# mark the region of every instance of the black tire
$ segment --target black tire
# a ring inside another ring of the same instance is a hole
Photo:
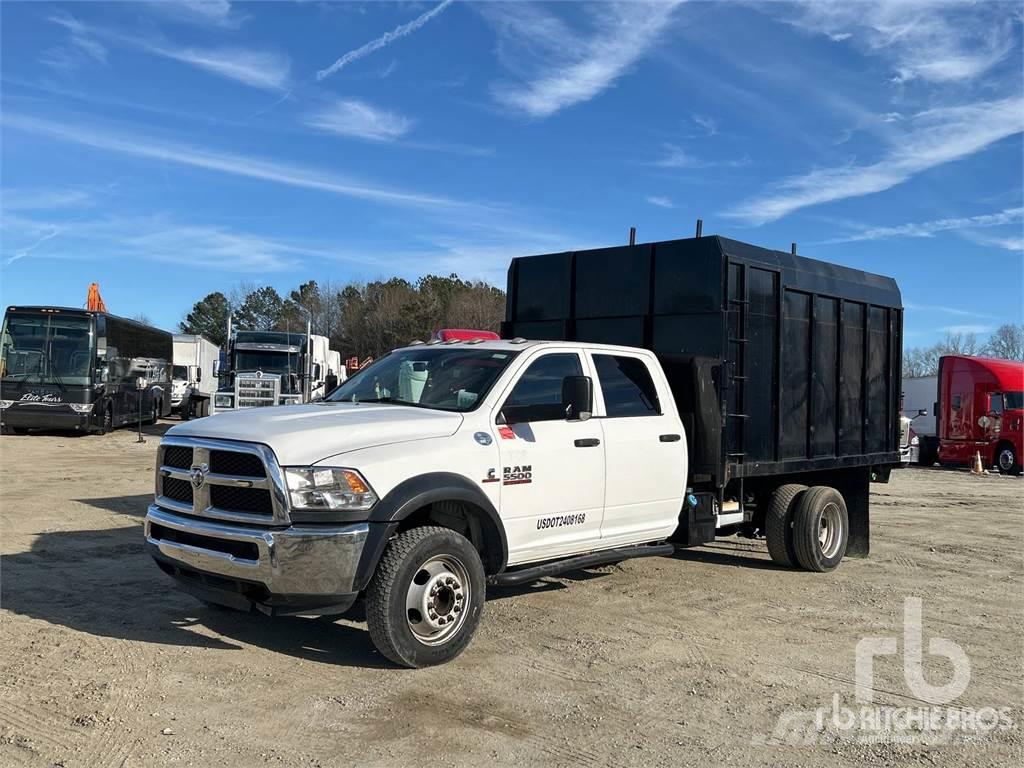
[[[99,426],[97,427],[96,432],[99,435],[104,435],[113,430],[113,421],[112,406],[108,404],[104,409]]]
[[[1022,468],[1020,459],[1013,445],[1009,443],[1003,443],[999,445],[996,454],[996,464],[999,470],[1000,474],[1016,476],[1021,474]]]
[[[796,505],[792,527],[793,542],[799,564],[808,571],[828,572],[837,568],[846,552],[849,536],[849,523],[847,507],[841,494],[833,488],[825,486],[815,486],[807,490]]]
[[[465,537],[450,529],[434,526],[412,528],[400,534],[388,544],[366,591],[366,613],[369,632],[374,645],[388,659],[402,666],[416,668],[444,663],[456,657],[467,647],[480,621],[485,597],[485,576],[479,553]],[[431,611],[429,620],[416,609],[407,607],[409,601],[437,607],[437,615]],[[450,627],[435,626],[443,618]],[[417,590],[426,602],[415,601]],[[451,577],[456,587],[449,586],[444,580]],[[431,632],[436,632],[436,638],[426,636]],[[437,597],[431,590],[438,586]]]
[[[160,415],[161,409],[159,400],[154,399],[152,403],[151,413],[147,419],[143,423],[147,425],[156,424],[158,421]]]
[[[792,528],[793,514],[800,496],[807,490],[806,486],[798,484],[786,484],[776,489],[772,495],[766,514],[765,525],[767,546],[772,559],[777,564],[788,567],[796,567],[797,563],[796,553],[793,545]]]

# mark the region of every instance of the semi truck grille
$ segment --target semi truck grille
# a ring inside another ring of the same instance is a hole
[[[192,485],[187,481],[171,477],[164,477],[162,480],[162,491],[164,496],[175,501],[188,504],[193,504]]]
[[[208,518],[260,524],[284,524],[288,522],[286,496],[281,473],[273,453],[263,445],[201,438],[169,438],[160,447],[157,486],[157,503],[171,510]]]
[[[210,499],[212,506],[221,509],[238,511],[269,516],[273,514],[273,509],[269,490],[264,489],[242,488],[215,485],[210,487]]]
[[[164,450],[163,464],[174,468],[189,469],[192,465],[192,461],[193,451],[191,447],[183,446],[168,446]]]
[[[266,472],[262,460],[257,456],[253,454],[219,450],[212,450],[210,454],[210,469],[213,473],[258,478],[266,478]]]

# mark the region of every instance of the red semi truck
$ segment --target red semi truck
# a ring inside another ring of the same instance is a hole
[[[939,365],[937,400],[935,404],[937,449],[933,441],[921,442],[922,463],[932,463],[936,458],[942,464],[961,465],[971,463],[978,452],[985,467],[996,465],[1003,474],[1020,474],[1022,457],[1024,453],[1022,422],[1024,418],[1024,363],[1006,360],[954,355],[941,357]]]

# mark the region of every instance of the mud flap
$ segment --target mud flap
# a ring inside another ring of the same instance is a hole
[[[868,557],[870,548],[869,499],[870,495],[871,468],[866,467],[842,472],[833,478],[832,486],[842,494],[847,507],[849,527],[850,526],[846,557]]]

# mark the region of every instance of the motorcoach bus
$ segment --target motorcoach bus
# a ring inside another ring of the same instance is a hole
[[[0,339],[0,421],[5,431],[20,433],[39,428],[103,433],[122,425],[155,421],[171,412],[172,334],[135,321],[104,313],[75,308],[10,306],[6,309]]]

